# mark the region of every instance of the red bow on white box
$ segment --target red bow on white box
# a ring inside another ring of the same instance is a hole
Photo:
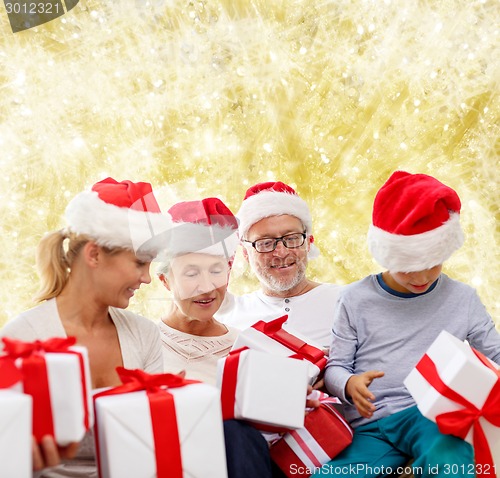
[[[194,380],[188,380],[178,375],[170,374],[149,374],[139,369],[131,370],[120,367],[116,368],[123,385],[106,390],[95,395],[94,402],[101,397],[139,391],[145,391],[148,397],[154,441],[157,473],[157,478],[183,478],[182,460],[174,398],[168,389],[180,387],[201,382]],[[95,434],[99,473],[102,477],[100,466],[99,435],[96,422],[96,430]]]
[[[477,473],[477,477],[490,476],[490,471],[495,469],[491,450],[479,419],[483,417],[495,426],[500,427],[500,371],[493,367],[486,357],[476,350],[472,349],[474,353],[483,364],[497,375],[497,380],[483,405],[480,409],[445,384],[439,375],[436,365],[428,355],[424,355],[416,368],[432,387],[445,397],[463,406],[462,409],[444,413],[436,417],[436,422],[440,431],[445,434],[450,434],[465,439],[470,430],[473,429],[473,443]]]
[[[43,436],[48,435],[55,436],[53,411],[46,360],[46,354],[71,354],[76,356],[79,364],[81,375],[82,404],[84,411],[83,424],[86,431],[90,426],[90,411],[88,405],[88,397],[87,376],[84,359],[81,353],[70,348],[77,342],[74,337],[54,338],[43,341],[39,340],[28,342],[7,338],[3,338],[5,355],[0,358],[3,363],[2,368],[8,370],[7,377],[2,380],[12,381],[11,386],[22,380],[24,393],[33,396],[33,434],[38,442]],[[12,366],[17,367],[19,376],[13,371]],[[19,367],[15,365],[18,359],[22,359]]]

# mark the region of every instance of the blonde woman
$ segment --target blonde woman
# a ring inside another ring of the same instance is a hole
[[[6,324],[0,332],[0,336],[20,339],[25,341],[42,340],[54,337],[75,336],[78,344],[88,348],[92,386],[95,389],[121,384],[115,370],[117,366],[142,369],[150,373],[159,373],[163,371],[161,347],[156,326],[147,319],[125,310],[134,294],[142,285],[150,283],[150,264],[158,251],[153,231],[161,232],[170,226],[170,222],[160,211],[149,183],[125,181],[119,182],[109,178],[95,184],[90,191],[81,192],[69,203],[65,213],[67,228],[47,234],[40,242],[37,255],[37,263],[41,278],[41,287],[37,298],[40,304]],[[51,436],[44,437],[40,447],[34,444],[33,461],[35,470],[43,470],[37,475],[44,478],[75,477],[97,477],[92,435],[88,433],[80,445],[73,444],[64,449],[57,449]],[[58,464],[63,457],[69,459]]]

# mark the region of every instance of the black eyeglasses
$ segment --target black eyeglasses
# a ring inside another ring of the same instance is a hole
[[[261,239],[254,241],[250,241],[244,240],[243,242],[249,243],[254,247],[256,251],[260,253],[264,253],[271,252],[275,250],[279,242],[282,242],[286,248],[292,249],[300,247],[304,244],[307,234],[305,233],[292,233],[281,237],[275,238],[267,238]]]

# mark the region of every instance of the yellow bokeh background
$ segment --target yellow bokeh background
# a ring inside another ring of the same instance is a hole
[[[4,6],[0,4],[0,204],[2,243],[0,258],[2,281],[0,325],[30,306],[38,283],[34,261],[36,245],[45,232],[61,227],[65,205],[78,192],[106,177],[152,182],[164,210],[176,201],[218,195],[236,212],[247,187],[260,181],[281,180],[292,185],[311,206],[314,234],[323,256],[309,264],[310,277],[319,281],[348,283],[380,269],[367,252],[366,241],[373,196],[394,169],[431,174],[457,190],[463,202],[462,223],[467,237],[464,246],[446,264],[446,273],[475,287],[500,330],[498,262],[500,119],[500,3],[496,0],[349,0],[327,1],[295,0],[102,0],[88,0],[49,23],[13,34]],[[154,319],[165,309],[165,293],[155,279],[135,297],[129,308]],[[238,294],[258,287],[242,258],[238,255],[230,288]]]

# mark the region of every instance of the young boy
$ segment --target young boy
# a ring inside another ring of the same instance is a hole
[[[346,416],[355,430],[353,444],[316,473],[322,476],[383,476],[401,470],[409,458],[414,458],[413,467],[415,476],[450,476],[452,469],[466,470],[461,476],[474,476],[473,451],[471,445],[455,436],[440,434],[435,423],[421,415],[413,399],[403,384],[404,379],[443,329],[468,342],[495,362],[500,363],[500,336],[476,293],[471,287],[449,278],[441,272],[442,263],[463,244],[463,234],[459,222],[460,200],[455,191],[430,176],[396,171],[376,194],[373,210],[373,221],[368,234],[369,249],[374,257],[387,271],[367,277],[346,287],[340,298],[334,323],[332,343],[325,378],[327,389],[344,400]]]

